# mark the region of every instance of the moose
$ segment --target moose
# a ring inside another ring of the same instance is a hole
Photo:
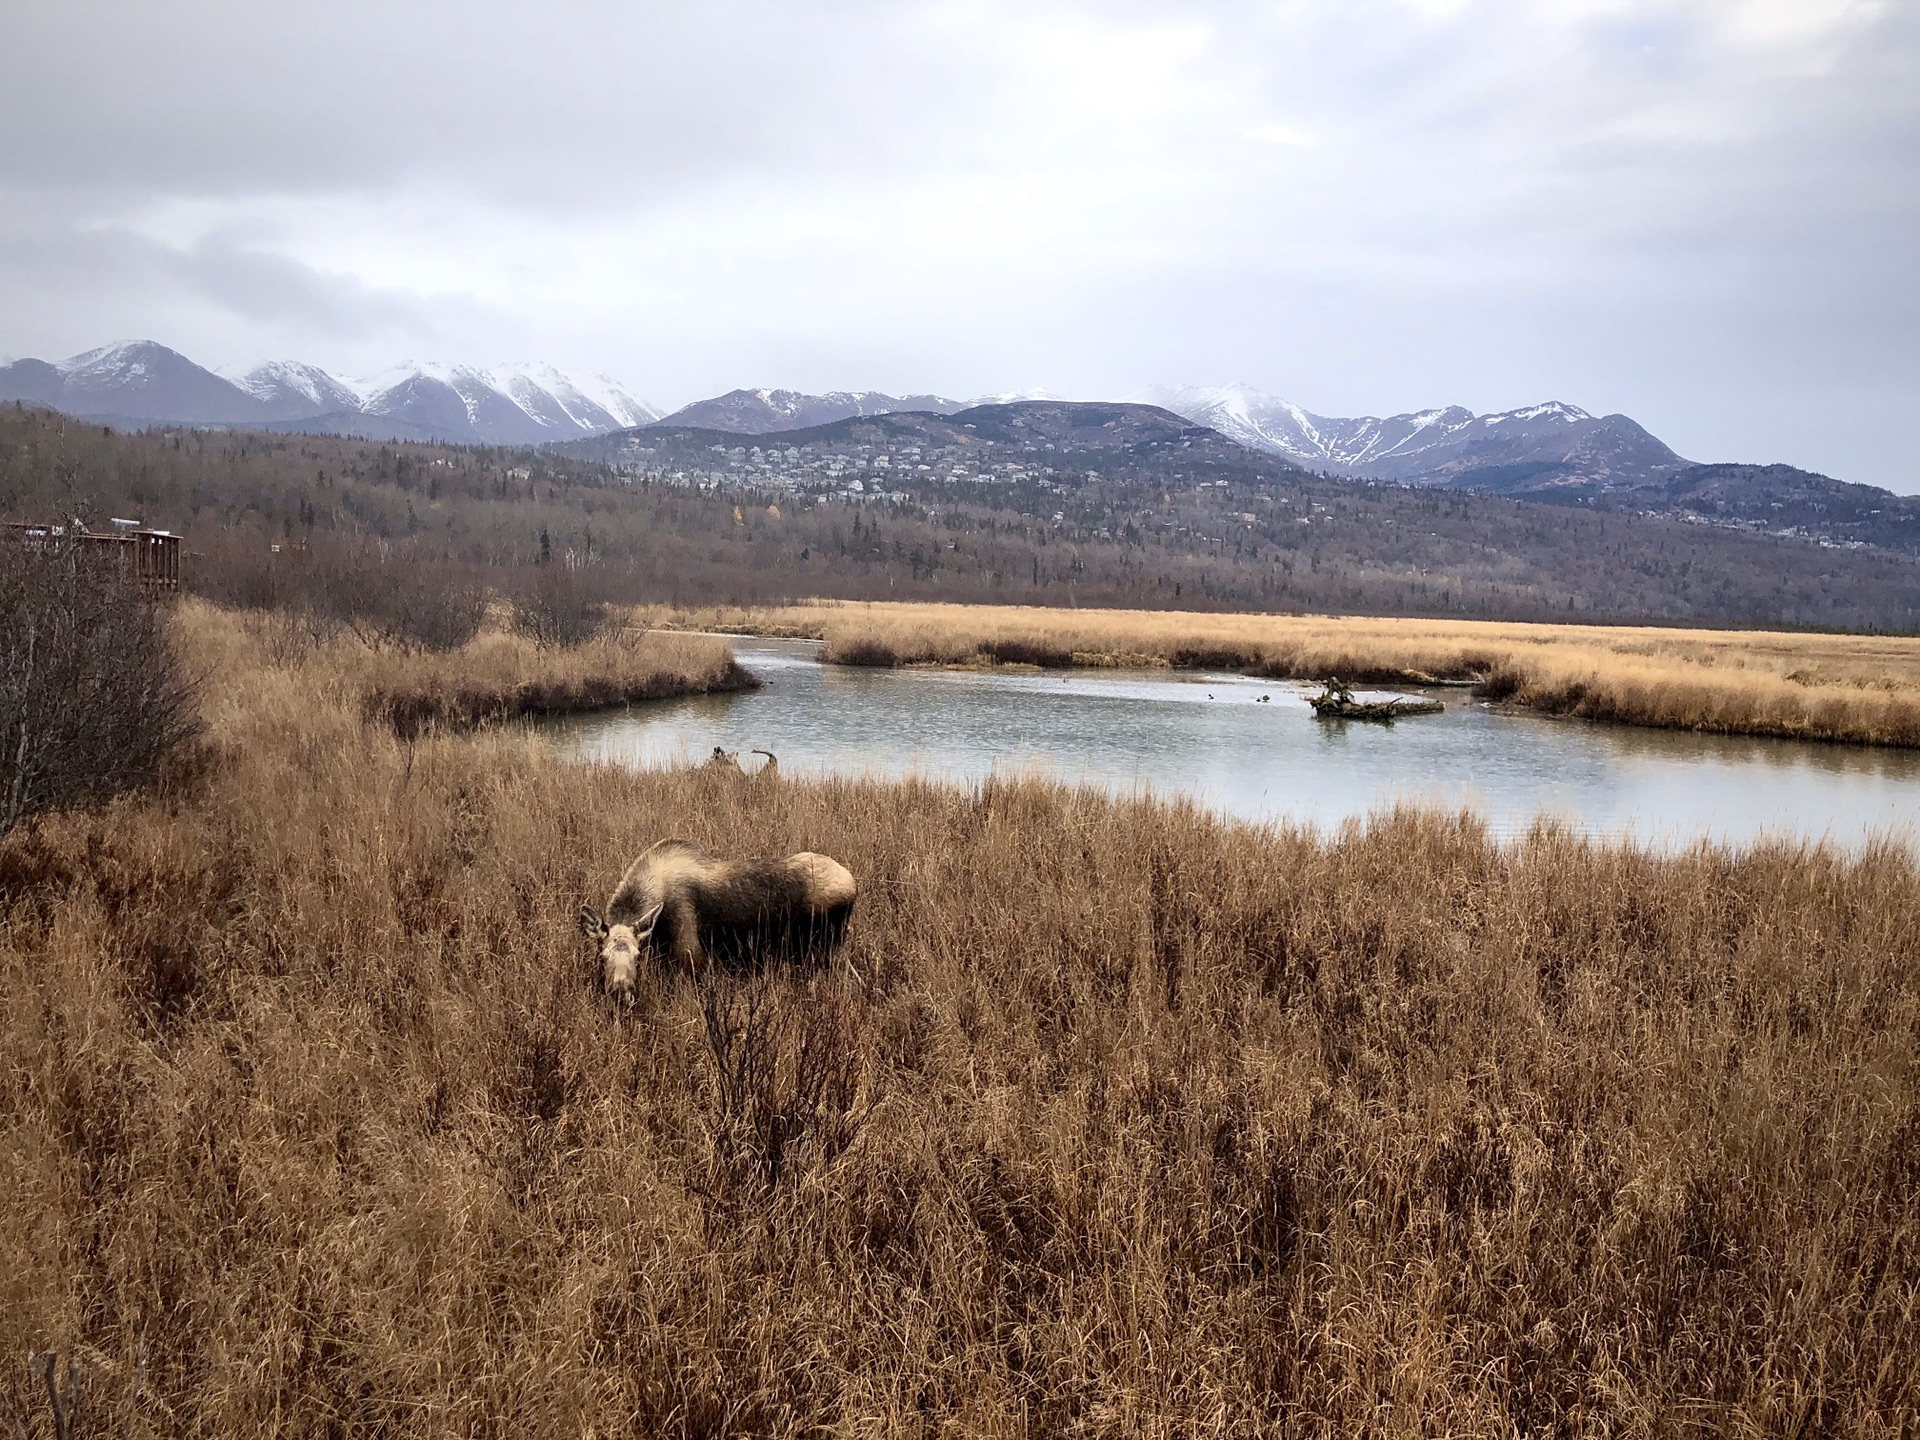
[[[727,750],[717,744],[709,757],[700,768],[724,774],[743,775],[748,773],[740,763],[740,752]],[[761,748],[745,752],[765,757],[766,763],[752,774],[753,778],[770,780],[779,778],[779,765],[777,757],[773,752]]]
[[[711,962],[734,970],[777,959],[806,960],[828,957],[843,940],[856,898],[855,878],[843,865],[826,856],[805,851],[779,859],[726,860],[712,856],[690,841],[670,839],[657,842],[632,862],[614,892],[604,916],[584,903],[579,913],[582,932],[598,943],[603,987],[612,998],[632,1002],[642,955],[679,964],[698,974]]]

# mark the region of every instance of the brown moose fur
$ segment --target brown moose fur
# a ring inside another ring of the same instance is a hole
[[[829,955],[843,938],[857,894],[852,873],[830,857],[803,851],[783,859],[761,858],[734,861],[715,858],[691,842],[669,838],[650,847],[630,865],[611,898],[604,918],[582,906],[582,928],[602,943],[603,977],[610,991],[630,994],[639,955],[645,953],[698,969],[709,959],[732,968],[771,958],[810,959]]]

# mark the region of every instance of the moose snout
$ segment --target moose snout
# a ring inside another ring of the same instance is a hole
[[[636,992],[637,967],[631,956],[606,957],[603,967],[603,983],[607,994],[615,1000],[630,1004],[634,1001]]]

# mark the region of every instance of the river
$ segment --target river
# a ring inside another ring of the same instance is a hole
[[[1559,817],[1583,833],[1671,848],[1707,838],[1742,844],[1764,835],[1827,839],[1853,848],[1880,834],[1913,842],[1920,809],[1920,752],[1663,732],[1507,713],[1456,689],[1429,692],[1446,702],[1446,713],[1385,725],[1317,720],[1298,685],[1223,674],[1158,671],[1020,671],[874,670],[820,665],[815,642],[735,638],[736,655],[763,683],[758,691],[673,701],[542,722],[538,729],[566,758],[646,767],[702,759],[714,748],[775,751],[785,772],[917,773],[965,781],[995,773],[1039,773],[1070,782],[1188,795],[1227,815],[1332,826],[1401,801],[1473,808],[1504,838],[1523,833],[1539,816]]]

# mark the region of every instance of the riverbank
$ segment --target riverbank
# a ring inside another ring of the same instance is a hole
[[[434,728],[463,733],[520,718],[580,713],[687,695],[738,692],[756,685],[723,641],[710,636],[620,630],[572,646],[542,646],[507,627],[511,612],[498,612],[471,642],[447,652],[372,647],[344,629],[317,635],[305,617],[281,612],[220,612],[200,601],[187,601],[176,616],[187,644],[199,650],[203,667],[229,671],[251,665],[248,654],[264,658],[272,669],[302,672],[331,695],[351,697],[365,718],[412,739]]]
[[[1920,1283],[1919,871],[1906,853],[1775,846],[1658,856],[1543,830],[1502,847],[1469,818],[1400,812],[1325,837],[1223,823],[1198,809],[1020,782],[968,787],[566,766],[510,727],[406,742],[365,721],[348,667],[284,662],[238,617],[204,610],[194,620],[214,763],[198,790],[45,820],[0,841],[0,1154],[0,1355],[77,1354],[88,1412],[101,1427],[235,1434],[988,1433],[1712,1432],[1898,1434],[1920,1407],[1911,1311]],[[651,974],[631,1017],[599,1000],[574,908],[606,897],[636,850],[671,833],[731,856],[818,849],[848,863],[862,887],[843,973],[696,985]],[[20,1364],[0,1372],[0,1393],[29,1416],[46,1406]]]
[[[862,665],[1164,666],[1237,670],[1274,679],[1322,680],[1332,675],[1358,683],[1471,683],[1481,695],[1536,713],[1666,729],[1902,747],[1920,746],[1920,637],[1900,637],[1311,616],[1235,615],[850,602],[770,608],[640,612],[649,624],[822,639],[828,662]]]

